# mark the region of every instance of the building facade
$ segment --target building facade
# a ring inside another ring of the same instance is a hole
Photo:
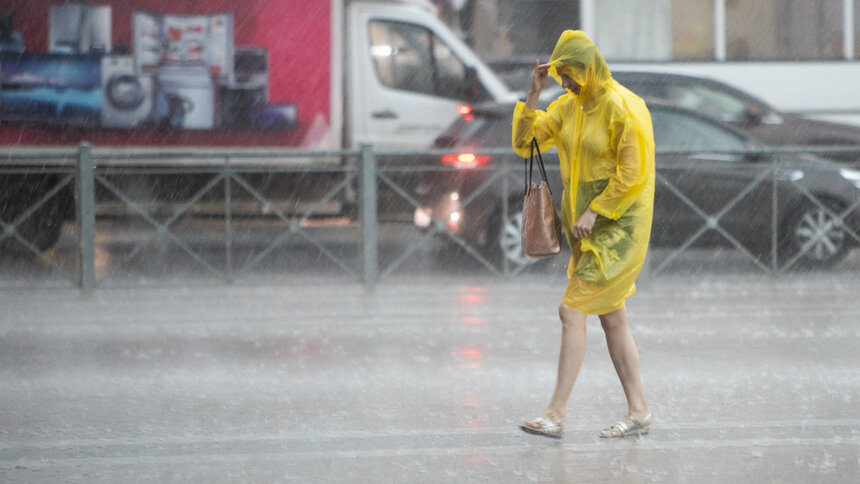
[[[478,53],[489,59],[549,54],[560,32],[568,28],[581,28],[591,35],[609,61],[800,61],[855,60],[860,53],[860,0],[469,0],[459,2],[439,1],[443,11],[456,12],[458,26]]]

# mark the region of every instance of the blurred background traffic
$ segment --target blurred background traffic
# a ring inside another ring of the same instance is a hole
[[[732,0],[582,1],[470,0],[231,2],[218,0],[52,1],[6,0],[0,4],[0,139],[5,153],[0,169],[0,252],[7,284],[80,283],[80,273],[90,268],[101,283],[198,274],[234,282],[239,275],[342,272],[369,281],[401,270],[510,275],[542,268],[554,272],[564,260],[536,261],[525,257],[518,246],[524,163],[510,151],[510,122],[514,102],[525,94],[535,59],[547,60],[561,30],[580,28],[591,36],[609,62],[614,78],[644,98],[652,111],[657,147],[658,186],[648,274],[804,274],[811,270],[856,275],[860,265],[860,99],[854,91],[860,76],[860,9],[855,0],[737,2]],[[562,194],[554,153],[546,153],[554,195]],[[542,95],[543,108],[564,91],[551,84]]]

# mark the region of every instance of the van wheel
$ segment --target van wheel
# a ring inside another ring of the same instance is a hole
[[[783,261],[792,259],[798,254],[802,252],[796,264],[805,267],[830,267],[843,259],[846,255],[852,244],[847,236],[842,222],[818,205],[810,201],[805,201],[787,218],[781,238],[781,257]],[[841,214],[846,208],[845,204],[837,200],[824,198],[819,201],[834,214]]]
[[[28,217],[20,222],[16,229],[20,237],[28,242],[41,252],[51,248],[56,244],[61,235],[63,218],[59,204],[54,200],[49,200]],[[7,237],[0,242],[0,250],[16,254],[30,252],[16,237]],[[31,205],[26,204],[9,207],[8,205],[0,214],[0,218],[7,224],[13,221]]]
[[[57,243],[61,235],[62,229],[62,219],[58,213],[58,209],[49,202],[25,221],[19,226],[19,231],[24,239],[27,240],[40,251],[44,251],[49,249]]]

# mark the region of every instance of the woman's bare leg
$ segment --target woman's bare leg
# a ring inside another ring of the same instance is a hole
[[[639,354],[635,343],[626,321],[626,308],[622,308],[616,311],[599,316],[605,335],[610,356],[623,388],[628,404],[628,415],[638,419],[646,416],[649,412],[642,385],[639,367]]]
[[[586,314],[580,312],[562,304],[559,308],[559,314],[562,325],[561,347],[559,356],[557,381],[554,393],[548,408],[560,417],[564,419],[566,405],[583,362],[586,348]]]

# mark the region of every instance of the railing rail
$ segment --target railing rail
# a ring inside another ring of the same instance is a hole
[[[76,148],[11,148],[0,161],[0,175],[28,176],[50,173],[58,177],[57,183],[8,221],[0,218],[0,241],[13,241],[50,266],[53,262],[20,233],[19,228],[61,191],[74,184],[78,259],[76,282],[85,293],[90,293],[111,273],[98,275],[95,266],[97,191],[107,193],[125,207],[128,213],[145,221],[151,232],[128,253],[126,260],[134,259],[155,238],[166,239],[207,271],[229,283],[262,263],[289,240],[299,240],[315,248],[326,259],[371,289],[439,236],[460,249],[491,273],[507,278],[523,271],[527,265],[514,265],[505,256],[493,261],[482,247],[446,225],[447,221],[431,212],[425,233],[387,264],[380,261],[380,188],[388,191],[408,212],[421,210],[424,206],[402,178],[482,172],[485,178],[457,201],[461,209],[477,205],[483,197],[496,197],[503,221],[516,211],[509,200],[522,184],[522,162],[505,149],[481,150],[474,154],[494,157],[494,162],[478,168],[459,169],[437,162],[451,150],[376,150],[369,144],[358,150],[236,149],[122,149],[93,147],[85,143]],[[720,207],[703,207],[689,188],[681,185],[664,167],[658,166],[657,185],[676,198],[675,203],[698,216],[700,227],[673,248],[659,264],[647,267],[648,276],[663,274],[674,261],[708,234],[722,237],[764,274],[783,275],[821,245],[824,232],[837,231],[849,243],[860,243],[860,231],[853,225],[860,210],[860,181],[845,179],[858,188],[842,205],[835,205],[784,173],[796,173],[786,158],[801,153],[821,156],[855,154],[860,161],[860,147],[832,146],[786,146],[763,149],[688,151],[658,150],[657,157],[676,157],[676,171],[702,166],[688,157],[708,155],[716,158],[738,156],[757,160],[744,186]],[[195,175],[209,177],[205,183],[166,214],[156,218],[148,207],[114,182],[118,178],[152,175]],[[222,204],[224,264],[216,264],[174,233],[174,226],[203,201],[215,197]],[[333,200],[348,199],[355,203],[350,215],[357,224],[356,236],[361,260],[355,265],[320,241],[306,226]],[[283,229],[258,252],[237,265],[234,252],[237,194],[262,207]],[[299,213],[287,212],[249,177],[260,175],[315,175],[338,178]],[[743,199],[764,190],[770,190],[768,248],[764,255],[730,230],[726,221]],[[807,231],[805,244],[784,257],[781,244],[781,198],[786,189],[796,190],[794,195],[827,219]],[[549,172],[559,168],[550,162]],[[849,165],[839,165],[846,174]]]

